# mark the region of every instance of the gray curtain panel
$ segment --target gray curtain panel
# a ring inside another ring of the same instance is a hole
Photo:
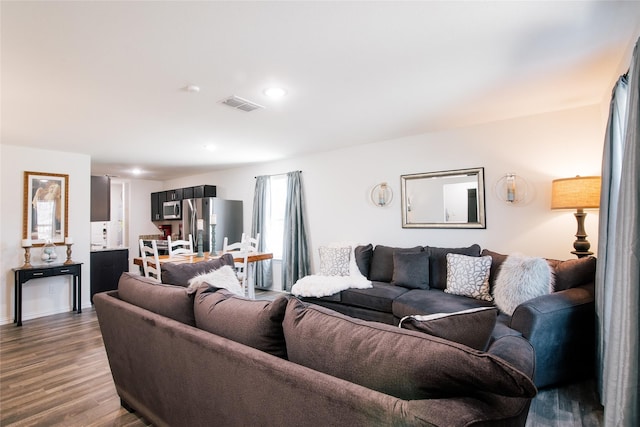
[[[260,237],[258,247],[258,251],[267,251],[266,243],[267,235],[267,225],[269,221],[270,203],[270,176],[257,176],[256,181],[253,204],[252,223],[251,232],[253,237],[260,233]],[[255,263],[253,270],[255,287],[270,289],[273,283],[272,268],[272,262],[270,259]]]
[[[596,307],[598,322],[598,378],[601,400],[604,407],[604,426],[635,426],[640,416],[639,362],[640,270],[640,151],[638,147],[640,131],[640,88],[639,84],[640,62],[638,47],[636,43],[628,78],[624,76],[619,80],[614,90],[603,156],[601,205],[599,222],[598,260],[596,276]]]
[[[296,171],[287,173],[287,191],[284,230],[284,235],[282,265],[283,287],[286,291],[290,291],[292,286],[297,280],[310,274],[310,264],[308,242],[306,228],[306,220],[303,191],[300,171]]]

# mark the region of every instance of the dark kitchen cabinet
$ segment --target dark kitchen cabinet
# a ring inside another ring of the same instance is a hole
[[[194,191],[194,198],[215,197],[216,197],[216,186],[210,185],[199,185],[201,186],[197,186],[193,187]]]
[[[200,186],[189,187],[158,192],[151,193],[151,221],[161,221],[165,219],[163,215],[163,203],[166,201],[177,201],[195,198],[216,197],[216,186],[212,185],[198,185]]]
[[[90,254],[90,291],[91,301],[93,304],[93,297],[96,293],[108,291],[117,289],[119,279],[122,273],[128,271],[129,265],[129,253],[127,248],[121,249],[92,251]]]
[[[178,201],[183,199],[183,189],[173,189],[175,190],[170,190],[166,191],[166,201]]]
[[[110,178],[107,176],[91,176],[91,189],[90,220],[94,222],[110,221],[110,197],[111,193],[110,184]]]
[[[158,221],[163,219],[162,208],[162,204],[166,196],[163,195],[164,192],[155,192],[151,194],[151,221]]]
[[[194,198],[194,187],[187,187],[182,189],[183,199],[189,199]]]

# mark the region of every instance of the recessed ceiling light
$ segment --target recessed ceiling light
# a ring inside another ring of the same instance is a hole
[[[264,90],[264,94],[271,98],[276,99],[282,98],[283,97],[287,94],[286,90],[280,87],[271,87]]]
[[[131,174],[138,175],[142,173],[142,171],[138,168],[134,168],[131,172],[133,173]]]
[[[186,86],[182,89],[184,90],[191,93],[197,93],[200,91],[200,87],[196,85],[191,85],[191,84]]]
[[[216,146],[212,144],[208,144],[204,146],[205,149],[209,151],[214,151],[216,150]]]

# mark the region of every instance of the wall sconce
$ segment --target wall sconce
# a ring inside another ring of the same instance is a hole
[[[373,187],[371,191],[370,197],[373,204],[377,206],[382,207],[386,206],[390,204],[393,198],[393,193],[391,189],[385,181]]]
[[[495,191],[497,198],[510,205],[522,203],[526,201],[528,190],[528,183],[524,178],[513,173],[507,173],[498,180],[495,185]]]
[[[583,177],[577,176],[574,178],[569,178],[557,179],[552,181],[552,192],[551,209],[577,209],[575,215],[577,222],[577,228],[576,239],[573,245],[575,250],[570,252],[579,258],[594,254],[589,251],[590,244],[586,238],[587,236],[584,226],[586,214],[583,209],[599,209],[601,178],[598,176],[593,176]]]

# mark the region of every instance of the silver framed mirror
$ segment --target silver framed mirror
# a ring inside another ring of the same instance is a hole
[[[485,207],[484,168],[471,168],[467,169],[401,175],[401,194],[402,228],[463,228],[482,229],[486,228]]]

